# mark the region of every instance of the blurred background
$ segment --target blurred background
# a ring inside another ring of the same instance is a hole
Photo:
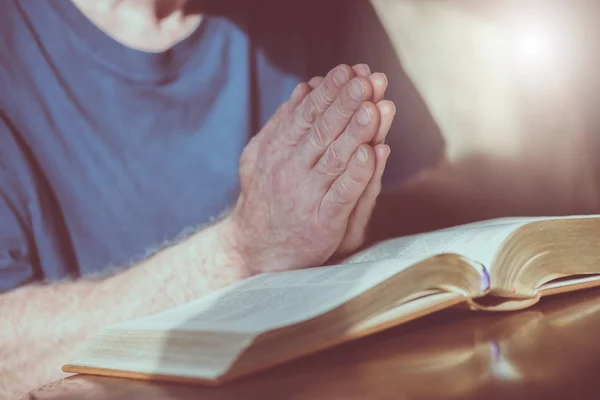
[[[392,58],[399,57],[405,78],[401,83],[394,82],[392,89],[401,93],[397,99],[398,112],[392,138],[392,163],[375,218],[374,233],[379,237],[423,231],[476,220],[507,216],[585,214],[600,212],[597,152],[599,148],[597,97],[600,79],[597,69],[597,21],[600,14],[600,4],[594,1],[432,0],[371,0],[372,7],[388,36],[395,53],[381,69],[393,71]],[[361,18],[354,43],[378,53],[368,18]],[[402,172],[402,179],[390,179]]]

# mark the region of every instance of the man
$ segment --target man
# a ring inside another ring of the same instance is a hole
[[[263,4],[209,4],[179,0],[52,0],[16,0],[4,2],[0,22],[0,277],[1,354],[0,398],[15,396],[60,376],[60,365],[72,359],[83,342],[101,326],[174,307],[234,281],[262,272],[317,266],[358,249],[364,242],[365,228],[380,188],[389,148],[384,142],[396,109],[384,96],[388,83],[384,74],[370,72],[368,65],[341,65],[301,84],[301,78],[314,69],[306,47],[320,41],[333,58],[336,38],[332,27],[330,40],[297,31],[299,39],[269,33],[287,27],[262,23],[271,10]],[[308,11],[318,17],[318,7]]]

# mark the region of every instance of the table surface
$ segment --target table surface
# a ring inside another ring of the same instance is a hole
[[[372,336],[342,345],[219,388],[207,388],[198,386],[149,383],[134,380],[75,376],[53,383],[31,393],[29,399],[149,399],[292,399],[465,399],[540,398],[549,399],[600,398],[599,372],[600,368],[600,288],[548,298],[529,310],[512,313],[488,313],[463,310],[446,310]]]

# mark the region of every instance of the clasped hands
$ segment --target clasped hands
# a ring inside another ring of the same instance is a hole
[[[351,253],[363,244],[368,223],[377,198],[381,190],[381,181],[390,150],[384,142],[395,114],[395,105],[384,98],[388,84],[387,77],[381,73],[372,73],[366,64],[352,66],[338,65],[324,77],[316,77],[296,87],[289,100],[282,104],[269,121],[244,149],[240,162],[240,197],[228,218],[231,225],[231,240],[237,252],[242,256],[250,274],[295,269],[322,265],[333,256],[340,257]]]

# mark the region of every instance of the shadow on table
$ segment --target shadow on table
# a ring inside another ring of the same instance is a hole
[[[525,398],[596,398],[600,393],[595,380],[600,363],[600,347],[597,342],[600,331],[600,290],[591,290],[545,299],[532,309],[523,312],[507,314],[478,313],[459,310],[447,310],[367,338],[345,344],[215,388],[192,385],[151,383],[132,380],[75,376],[62,383],[62,390],[31,398],[42,399],[198,399],[218,400],[233,399],[461,399],[481,398],[492,399]],[[167,339],[163,351],[168,355],[171,344]]]

